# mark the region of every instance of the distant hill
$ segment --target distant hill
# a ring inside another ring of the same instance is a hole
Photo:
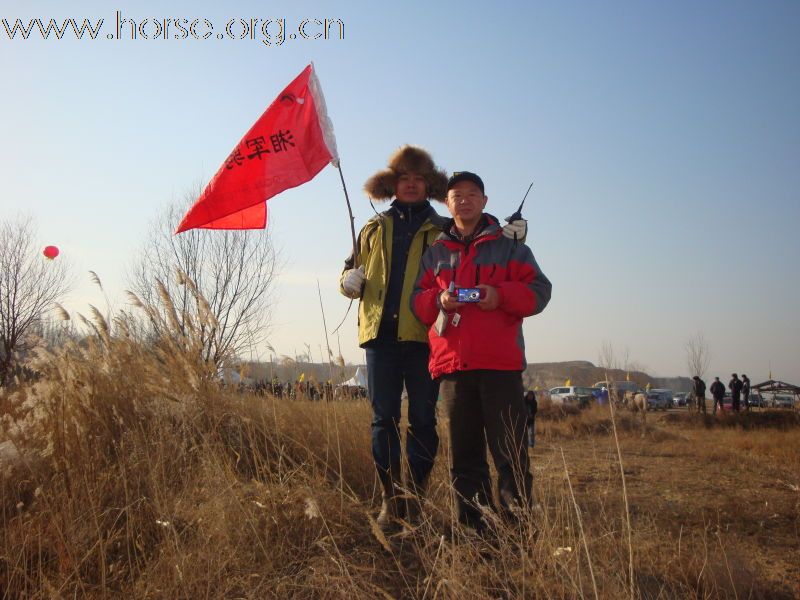
[[[653,378],[653,387],[664,388],[670,389],[674,392],[690,392],[692,388],[692,382],[691,378],[685,377],[669,377],[667,378]]]
[[[622,381],[629,378],[643,387],[649,382],[652,388],[666,388],[676,391],[689,391],[691,387],[691,379],[684,377],[661,378],[652,376],[642,371],[627,371],[619,369],[606,369],[599,367],[588,361],[567,361],[563,362],[529,364],[523,375],[523,381],[526,388],[534,388],[547,389],[558,386],[563,386],[568,378],[574,386],[591,386],[596,383],[605,380],[607,375],[613,381]]]
[[[606,372],[613,381],[625,380],[628,374],[625,370],[605,370],[588,361],[566,361],[564,362],[538,363],[529,364],[523,375],[523,382],[526,388],[534,388],[547,389],[563,385],[568,378],[572,385],[589,386],[606,379]],[[296,362],[292,359],[276,362],[259,363],[251,362],[242,364],[242,375],[255,380],[268,380],[275,376],[282,382],[293,381],[302,374],[317,381],[325,381],[332,377],[335,384],[353,376],[358,365],[332,366],[320,363]],[[632,371],[629,378],[643,387],[649,382],[653,388],[666,388],[676,391],[688,392],[691,388],[691,379],[686,377],[654,377],[642,371]]]

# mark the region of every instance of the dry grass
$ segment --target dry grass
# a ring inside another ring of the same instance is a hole
[[[3,598],[109,597],[184,598],[611,598],[793,598],[799,594],[800,428],[749,424],[750,428],[683,417],[653,418],[643,439],[637,416],[621,412],[616,422],[627,483],[635,574],[631,586],[626,519],[610,413],[600,407],[569,415],[543,405],[534,462],[537,507],[514,527],[495,520],[493,535],[475,540],[454,527],[446,464],[447,440],[435,468],[423,526],[409,535],[384,539],[372,525],[378,495],[369,450],[369,407],[365,402],[315,403],[238,395],[215,384],[186,337],[176,336],[147,347],[117,325],[115,335],[97,322],[95,338],[39,357],[42,380],[3,398],[5,440],[12,440],[26,459],[3,474],[1,486],[0,589]]]

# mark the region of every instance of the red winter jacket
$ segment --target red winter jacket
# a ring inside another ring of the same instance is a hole
[[[464,243],[451,233],[451,223],[423,255],[420,271],[411,300],[411,308],[423,324],[429,327],[428,335],[431,349],[429,368],[433,378],[459,371],[482,369],[520,371],[526,368],[522,323],[523,318],[541,312],[550,300],[552,284],[540,270],[529,247],[502,235],[502,230],[494,217],[487,215],[488,224],[472,241]],[[455,311],[444,313],[448,321],[441,336],[434,325],[442,309],[438,302],[439,295],[449,287],[452,280],[457,288],[471,288],[483,283],[495,287],[499,296],[499,307],[492,311],[484,311],[475,304],[466,304]],[[457,325],[453,325],[453,317],[457,313]]]

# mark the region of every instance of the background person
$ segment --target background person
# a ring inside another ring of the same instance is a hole
[[[748,412],[750,409],[750,402],[751,384],[749,379],[747,375],[743,373],[742,378],[742,396],[744,400],[745,408]]]
[[[728,386],[731,391],[732,403],[732,407],[733,411],[738,412],[740,411],[741,394],[743,386],[742,381],[738,377],[736,373],[732,373],[732,378],[729,383]]]
[[[717,414],[718,405],[721,412],[723,409],[723,402],[725,391],[725,387],[719,379],[719,377],[715,377],[715,381],[711,385],[710,390],[712,394],[714,400],[713,409],[713,414]]]
[[[704,381],[696,374],[693,378],[692,394],[696,401],[698,411],[702,411],[705,415],[707,411],[705,398],[706,386]]]

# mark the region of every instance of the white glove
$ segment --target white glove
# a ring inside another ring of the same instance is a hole
[[[366,277],[363,265],[356,269],[351,269],[345,272],[342,281],[342,287],[344,295],[352,299],[357,299],[361,297],[364,284]]]
[[[502,229],[504,236],[514,240],[516,235],[516,240],[522,243],[524,243],[527,236],[527,221],[523,219],[519,219],[506,224]]]

